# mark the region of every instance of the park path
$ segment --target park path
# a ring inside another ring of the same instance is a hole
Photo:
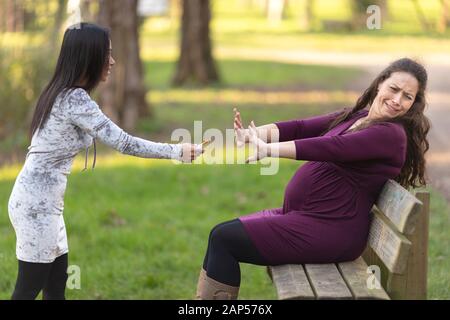
[[[425,64],[429,77],[427,94],[428,102],[428,107],[425,112],[431,121],[432,127],[428,136],[430,144],[430,148],[426,155],[429,184],[443,194],[450,204],[450,59],[448,54],[427,54],[420,56],[419,61]],[[303,50],[267,50],[261,51],[249,48],[231,52],[221,52],[221,54],[255,58],[257,59],[284,62],[342,66],[353,66],[363,68],[366,72],[363,78],[349,84],[348,90],[362,92],[379,72],[392,61],[407,55],[395,53],[354,53],[307,51]]]

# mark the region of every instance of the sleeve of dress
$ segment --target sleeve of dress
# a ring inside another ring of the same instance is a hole
[[[333,120],[337,118],[337,116],[343,112],[343,110],[323,115],[311,117],[310,118],[280,122],[275,123],[279,130],[279,141],[281,142],[307,138],[319,136],[329,127]]]
[[[176,144],[158,143],[132,136],[127,133],[118,126],[102,112],[96,102],[91,99],[87,92],[82,89],[75,89],[69,95],[66,112],[72,123],[80,128],[96,139],[124,154],[145,158],[175,159],[180,160],[181,156],[181,145]]]
[[[406,134],[401,124],[386,122],[372,125],[364,129],[342,135],[330,136],[323,136],[298,140],[295,141],[296,149],[296,159],[301,160],[320,161],[345,162],[371,160],[389,160],[402,165],[404,162],[406,154],[407,140]]]

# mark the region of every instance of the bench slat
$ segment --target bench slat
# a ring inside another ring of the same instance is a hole
[[[318,299],[352,299],[353,297],[350,291],[347,287],[345,282],[338,270],[335,264],[305,264],[305,269],[317,298]]]
[[[368,266],[361,256],[359,258],[353,261],[341,263],[338,264],[338,268],[352,293],[355,299],[378,299],[389,300],[389,297],[383,288],[376,289],[378,288],[369,289],[367,284],[367,280],[371,274],[367,272]]]
[[[375,210],[372,209],[373,217],[369,233],[368,243],[390,271],[393,273],[399,274],[403,273],[407,263],[407,260],[411,245],[411,242],[404,236],[396,231],[395,227],[393,227],[386,217]]]
[[[277,290],[278,297],[280,300],[295,299],[315,299],[315,295],[311,287],[302,265],[292,264],[288,264],[286,265],[274,266],[270,267],[273,282]]]
[[[396,182],[392,180],[388,180],[382,190],[376,202],[376,206],[383,214],[387,216],[400,232],[408,235],[413,233],[416,225],[417,220],[421,210],[422,202]]]

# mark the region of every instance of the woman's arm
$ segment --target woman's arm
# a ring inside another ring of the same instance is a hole
[[[255,161],[262,159],[266,157],[274,157],[283,158],[296,159],[296,146],[294,141],[282,142],[267,143],[259,138],[257,128],[252,121],[248,129],[249,135],[249,142],[255,147],[256,151],[253,156],[251,156],[247,159],[247,163]]]
[[[405,132],[401,125],[392,123],[383,123],[374,125],[364,129],[342,135],[330,136],[324,136],[302,139],[286,142],[268,144],[257,138],[254,125],[249,126],[251,134],[251,143],[256,147],[257,151],[248,161],[258,160],[268,156],[301,160],[319,161],[342,162],[389,159],[403,163],[406,152],[407,137]]]
[[[329,114],[317,116],[299,120],[293,120],[274,123],[256,127],[256,130],[258,138],[267,143],[272,143],[290,141],[319,136],[324,132],[342,111],[338,111]],[[234,109],[234,128],[236,137],[237,145],[241,146],[249,142],[250,134],[249,129],[245,129],[243,126],[240,113],[235,107]]]
[[[296,140],[301,139],[320,136],[324,132],[328,129],[331,124],[343,111],[339,111],[323,115],[315,116],[303,119],[278,122],[275,123],[279,133],[279,142]]]
[[[403,161],[406,154],[407,140],[406,134],[401,124],[389,123],[382,123],[372,125],[366,128],[345,134],[332,136],[324,136],[305,139],[295,141],[296,149],[296,159],[303,160],[345,162],[373,160],[381,160],[394,159]]]
[[[237,145],[240,147],[249,142],[250,133],[249,130],[243,127],[240,112],[234,107],[234,127],[236,138]],[[278,142],[279,134],[278,127],[274,124],[269,124],[265,125],[256,127],[258,138],[268,143],[274,142]]]
[[[121,153],[139,157],[148,158],[175,159],[185,161],[189,161],[189,151],[197,156],[201,153],[201,149],[194,145],[175,144],[159,143],[132,136],[128,134],[103,114],[99,107],[89,96],[83,89],[76,89],[70,94],[67,105],[67,113],[72,123],[91,135],[93,137],[98,139],[105,144],[115,149]]]

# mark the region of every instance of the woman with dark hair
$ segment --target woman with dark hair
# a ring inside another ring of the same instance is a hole
[[[202,153],[201,145],[185,144],[178,145],[152,142],[129,135],[104,115],[97,104],[88,96],[101,81],[106,81],[115,62],[111,54],[111,43],[108,30],[92,24],[82,23],[66,30],[54,75],[38,99],[31,126],[31,142],[25,163],[15,182],[8,204],[9,216],[16,233],[16,253],[18,260],[18,276],[12,299],[35,299],[42,289],[44,299],[64,299],[68,261],[68,244],[63,216],[64,196],[68,176],[75,156],[82,150],[86,150],[86,161],[89,146],[94,142],[94,168],[95,164],[95,138],[122,153],[139,157],[174,159],[189,163]]]
[[[269,265],[340,262],[353,260],[361,255],[366,246],[370,222],[370,211],[382,188],[388,179],[394,179],[407,188],[425,184],[425,154],[429,146],[426,136],[430,127],[429,121],[424,114],[427,73],[423,66],[407,57],[394,62],[380,73],[351,109],[306,119],[283,122],[257,127],[253,123],[244,130],[239,112],[235,109],[234,127],[238,146],[249,142],[256,147],[257,152],[247,161],[255,161],[268,156],[310,161],[300,167],[286,187],[283,208],[264,210],[219,224],[212,229],[197,288],[197,299],[237,299],[240,282],[239,262],[261,265]]]

